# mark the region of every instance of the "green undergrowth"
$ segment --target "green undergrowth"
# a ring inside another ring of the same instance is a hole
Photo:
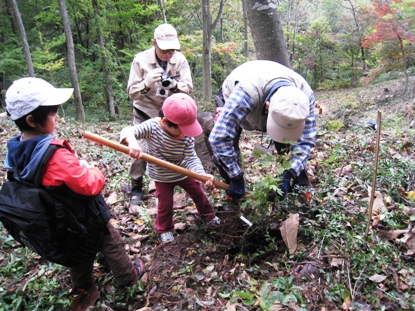
[[[309,187],[298,187],[281,202],[270,203],[265,199],[268,189],[277,190],[280,180],[274,176],[280,176],[287,167],[287,158],[264,155],[254,158],[248,148],[242,150],[246,176],[251,177],[253,182],[247,183],[249,194],[242,205],[242,213],[252,224],[251,228],[242,223],[237,234],[225,231],[228,235],[241,235],[229,243],[220,235],[205,227],[193,228],[181,235],[195,234],[193,245],[199,257],[208,257],[214,265],[201,268],[192,260],[179,259],[177,268],[153,288],[146,288],[140,283],[130,291],[121,290],[111,285],[111,281],[98,265],[95,267],[99,285],[105,289],[104,300],[115,310],[130,310],[132,305],[144,306],[151,291],[166,284],[171,292],[185,301],[192,301],[182,310],[230,310],[232,305],[235,310],[415,310],[415,274],[410,247],[402,238],[404,233],[392,239],[385,239],[383,233],[395,230],[407,230],[414,221],[415,202],[405,194],[415,190],[415,130],[408,127],[409,121],[402,113],[384,113],[383,118],[375,189],[380,198],[368,224],[368,211],[375,167],[376,132],[365,124],[376,119],[376,108],[369,112],[368,107],[361,107],[353,101],[346,101],[326,117],[319,117],[317,143],[308,164]],[[0,310],[68,310],[71,300],[69,275],[66,269],[46,262],[25,248],[20,248],[0,226]],[[105,147],[101,147],[82,138],[82,131],[87,130],[117,142],[120,129],[128,124],[124,122],[90,122],[81,125],[68,118],[56,134],[69,140],[80,158],[96,163],[105,174],[108,183],[103,191],[105,198],[116,191],[118,198],[111,208],[124,213],[118,220],[126,241],[137,248],[135,240],[127,235],[137,229],[137,220],[127,215],[122,190],[123,185],[128,183],[129,156]],[[291,254],[282,240],[280,227],[290,214],[298,214],[297,250]],[[138,218],[146,229],[139,234],[148,234],[148,238],[142,241],[140,247],[149,252],[158,247],[152,225],[153,216],[144,211]],[[5,141],[16,132],[9,121],[2,120],[1,126],[11,128],[2,137],[1,156],[6,154]],[[225,194],[221,192],[216,196],[209,196],[214,204],[224,200]],[[184,211],[179,211],[174,215],[179,219],[189,217]],[[164,310],[159,301],[150,306],[154,310]],[[214,255],[225,251],[226,256],[214,262]],[[224,267],[222,271],[214,271],[220,266]],[[206,303],[202,309],[201,301]]]

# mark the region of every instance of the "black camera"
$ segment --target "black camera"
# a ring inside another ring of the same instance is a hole
[[[163,72],[161,79],[161,85],[164,87],[169,87],[173,80],[173,78],[181,76],[179,75],[181,74],[177,74],[172,76],[167,76],[166,72]]]

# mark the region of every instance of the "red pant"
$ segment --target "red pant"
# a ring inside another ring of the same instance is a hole
[[[155,182],[156,190],[155,194],[158,198],[158,210],[156,220],[156,230],[161,233],[173,231],[174,227],[173,218],[173,198],[175,186],[179,186],[187,192],[195,203],[198,213],[204,221],[209,221],[215,217],[215,213],[211,204],[208,199],[200,182],[193,178],[189,177],[181,181],[170,183]]]

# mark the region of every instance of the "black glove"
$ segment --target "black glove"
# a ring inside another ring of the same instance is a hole
[[[243,176],[243,173],[242,173],[236,177],[232,178],[231,177],[230,185],[230,189],[225,193],[231,197],[235,199],[239,199],[243,197],[245,193],[245,184]]]
[[[298,183],[298,178],[296,172],[292,169],[288,170],[285,170],[283,174],[283,178],[280,186],[279,187],[279,191],[270,191],[267,195],[267,201],[274,202],[277,197],[279,199],[277,200],[282,200],[288,193],[292,191],[294,185]]]

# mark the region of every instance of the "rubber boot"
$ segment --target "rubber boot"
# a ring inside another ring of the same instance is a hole
[[[143,177],[141,177],[137,179],[131,179],[132,189],[131,188],[130,200],[130,204],[138,205],[141,201],[143,193]]]

